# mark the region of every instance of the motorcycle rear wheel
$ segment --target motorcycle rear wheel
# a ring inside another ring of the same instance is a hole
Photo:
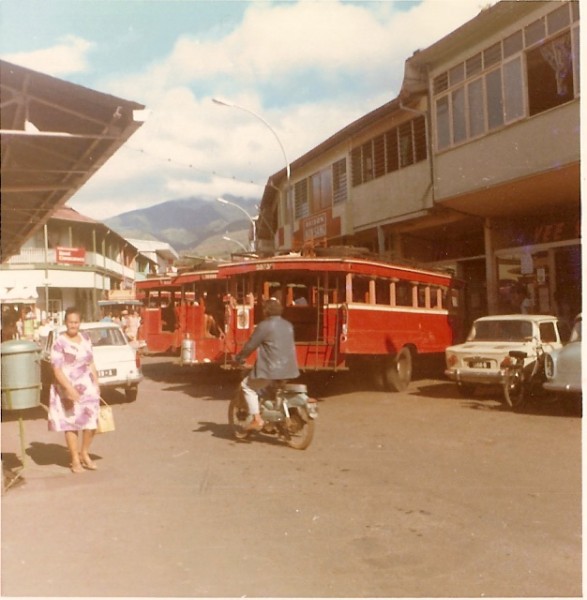
[[[250,433],[246,428],[249,422],[249,411],[243,396],[241,388],[239,387],[229,404],[228,411],[228,421],[234,435],[238,439],[246,439]]]
[[[306,449],[312,441],[314,435],[315,427],[314,419],[310,418],[306,409],[301,407],[290,408],[290,425],[287,429],[287,444],[292,448],[302,450]]]
[[[508,406],[515,410],[520,408],[524,405],[526,393],[524,380],[523,379],[523,375],[520,369],[514,369],[507,372],[505,376],[504,387],[503,385],[505,399]]]

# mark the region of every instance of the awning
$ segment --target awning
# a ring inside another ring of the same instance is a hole
[[[34,304],[38,298],[38,294],[36,288],[32,287],[15,286],[11,288],[0,288],[0,303],[5,304]]]
[[[52,213],[76,193],[128,139],[142,125],[144,105],[111,96],[0,60],[0,105],[0,134],[2,159],[1,174],[1,223],[0,258],[3,263],[19,251],[21,245],[47,222]]]

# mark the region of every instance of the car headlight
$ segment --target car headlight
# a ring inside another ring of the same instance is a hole
[[[554,361],[551,355],[547,354],[546,353],[544,364],[545,373],[546,377],[550,379],[554,377],[554,373],[555,369]]]

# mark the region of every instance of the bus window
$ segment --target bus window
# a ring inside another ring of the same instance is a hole
[[[345,286],[343,277],[332,275],[327,280],[328,285],[319,290],[322,300],[321,299],[322,304],[338,304],[345,301]]]
[[[369,303],[369,288],[370,278],[363,277],[354,275],[352,281],[352,302],[359,303]]]
[[[309,306],[311,303],[311,290],[308,289],[306,285],[301,284],[299,285],[294,285],[288,286],[288,305],[299,306]]]
[[[396,300],[396,306],[411,306],[412,304],[411,285],[408,281],[400,280],[395,284]]]
[[[390,285],[389,280],[383,279],[376,279],[376,304],[387,305],[391,305],[390,298]]]
[[[417,306],[422,307],[429,309],[431,308],[431,293],[430,286],[426,285],[418,286],[418,299]]]
[[[177,317],[175,305],[173,298],[167,302],[167,304],[161,307],[162,325],[162,331],[174,332],[176,328],[177,321]]]

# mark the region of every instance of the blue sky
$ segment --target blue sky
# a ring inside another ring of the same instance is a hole
[[[0,56],[6,60],[106,93],[145,104],[152,113],[145,124],[72,199],[69,204],[87,216],[101,219],[132,210],[191,195],[211,199],[226,194],[260,198],[268,176],[284,166],[284,156],[270,130],[246,110],[219,106],[211,101],[214,97],[228,100],[262,117],[277,134],[290,162],[359,117],[397,96],[402,82],[404,61],[416,50],[432,44],[478,14],[490,2],[473,0],[359,1],[318,0],[285,1],[205,0],[0,0]]]

